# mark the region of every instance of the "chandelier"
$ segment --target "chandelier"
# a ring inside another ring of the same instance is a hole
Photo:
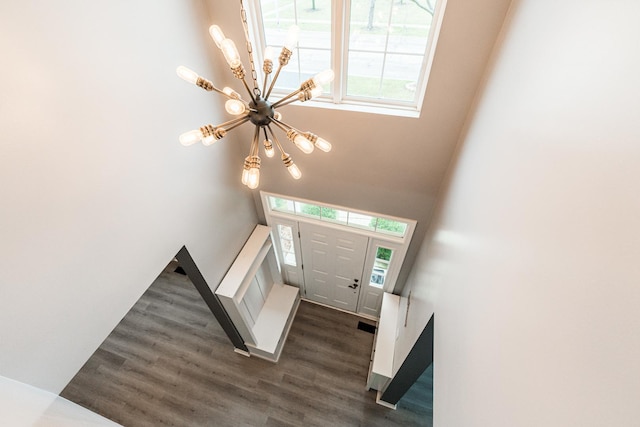
[[[247,122],[251,122],[256,127],[248,155],[244,160],[242,175],[242,183],[252,189],[259,187],[261,158],[259,157],[260,139],[264,137],[262,144],[266,156],[270,158],[275,155],[274,143],[280,153],[282,161],[293,179],[300,179],[302,173],[285,150],[273,130],[278,127],[296,147],[306,154],[313,152],[315,147],[327,153],[331,150],[331,143],[310,132],[303,132],[283,122],[281,113],[275,110],[297,101],[305,102],[323,93],[322,85],[333,81],[334,73],[330,68],[303,82],[300,87],[282,98],[274,102],[269,101],[270,94],[283,67],[287,65],[297,42],[299,29],[296,25],[289,29],[286,41],[279,55],[277,68],[269,84],[270,77],[273,71],[276,51],[270,46],[265,49],[263,68],[264,76],[262,91],[259,86],[248,29],[245,9],[241,0],[240,4],[247,49],[251,67],[252,89],[247,82],[245,69],[236,46],[232,40],[225,37],[219,26],[213,25],[208,29],[213,40],[222,52],[234,76],[242,82],[250,100],[243,99],[241,95],[229,87],[218,88],[210,81],[200,76],[195,72],[183,66],[177,67],[177,74],[186,81],[196,85],[207,91],[213,91],[227,98],[224,109],[230,114],[237,117],[215,126],[209,124],[180,135],[179,140],[182,145],[189,146],[201,141],[207,147],[222,138],[231,130]]]

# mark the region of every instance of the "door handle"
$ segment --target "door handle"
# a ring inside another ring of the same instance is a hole
[[[354,283],[354,284],[347,286],[352,289],[356,289],[358,287],[358,283]]]

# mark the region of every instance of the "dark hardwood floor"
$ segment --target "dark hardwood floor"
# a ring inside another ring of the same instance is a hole
[[[375,404],[375,391],[365,391],[373,335],[356,327],[361,318],[306,302],[301,303],[279,363],[275,364],[255,357],[248,358],[233,352],[233,346],[187,277],[173,272],[176,266],[170,264],[140,299],[62,392],[62,396],[127,427],[146,426],[431,426],[431,412],[420,405],[421,398],[402,400],[395,411]]]

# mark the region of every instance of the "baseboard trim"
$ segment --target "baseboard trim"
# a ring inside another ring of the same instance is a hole
[[[382,406],[386,407],[390,409],[396,410],[397,408],[397,404],[392,404],[382,400],[381,399],[382,392],[378,391],[376,399],[376,403]]]
[[[249,352],[247,351],[242,350],[237,348],[234,348],[234,352],[235,352],[244,356],[249,357],[251,356]]]

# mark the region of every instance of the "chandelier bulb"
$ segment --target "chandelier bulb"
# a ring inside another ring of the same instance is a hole
[[[300,28],[296,25],[294,25],[289,28],[286,40],[284,46],[286,48],[290,51],[294,51],[293,50],[296,46],[298,41],[298,37],[300,30]]]
[[[229,87],[224,87],[222,90],[227,96],[233,99],[239,99],[241,98],[240,94],[231,88]]]
[[[314,88],[310,90],[306,89],[307,90],[302,90],[298,95],[298,99],[302,102],[304,102],[315,98],[323,94],[323,90],[322,86],[317,85],[316,84]]]
[[[264,61],[269,60],[273,62],[275,62],[277,55],[275,48],[271,46],[267,46],[265,49],[264,54]]]
[[[179,77],[188,82],[192,84],[196,84],[199,77],[199,75],[195,72],[186,67],[182,66],[179,66],[176,71]]]
[[[326,140],[320,137],[317,137],[317,139],[314,144],[317,148],[324,152],[330,152],[332,148],[332,145]]]
[[[289,139],[303,152],[306,154],[311,154],[314,150],[314,146],[312,142],[308,138],[303,135],[296,132],[289,132],[288,135]]]
[[[250,166],[250,157],[247,156],[244,161],[242,176],[241,180],[243,185],[247,185],[248,183],[249,172]]]
[[[209,135],[203,138],[202,137],[202,141],[203,145],[208,146],[209,146],[216,142],[217,139],[213,136],[215,135]]]
[[[209,27],[209,32],[211,37],[216,44],[218,48],[222,49],[221,45],[223,40],[226,38],[223,33],[219,26],[215,25],[213,25]]]
[[[260,172],[258,168],[256,167],[252,167],[251,169],[250,167],[248,174],[247,183],[246,185],[251,189],[255,189],[259,186]]]
[[[299,168],[293,163],[291,163],[291,165],[287,167],[287,169],[290,174],[293,178],[297,180],[301,178],[302,174]]]
[[[189,146],[194,144],[202,140],[203,138],[203,133],[199,130],[194,130],[187,132],[180,135],[179,138],[180,143],[184,146]]]
[[[241,61],[239,53],[237,49],[233,40],[226,38],[221,43],[221,48],[226,60],[231,68],[235,68],[241,65]]]
[[[311,97],[312,99],[317,97],[321,95],[323,93],[323,89],[321,85],[316,85],[316,87],[315,88],[311,90]]]
[[[273,158],[275,153],[272,142],[268,139],[265,139],[263,143],[264,145],[265,153],[268,158]]]
[[[225,105],[225,109],[229,114],[237,116],[246,112],[246,105],[242,102],[238,100],[234,99],[230,99],[226,101]]]
[[[276,111],[274,113],[274,118],[279,121],[282,119],[282,114],[280,112]]]
[[[317,74],[313,77],[313,81],[316,86],[320,86],[324,85],[333,81],[335,76],[334,71],[331,69],[327,69]]]
[[[281,158],[284,164],[288,171],[295,180],[300,179],[302,175],[300,169],[294,164],[292,159],[290,155],[287,153],[282,153],[282,154]]]

